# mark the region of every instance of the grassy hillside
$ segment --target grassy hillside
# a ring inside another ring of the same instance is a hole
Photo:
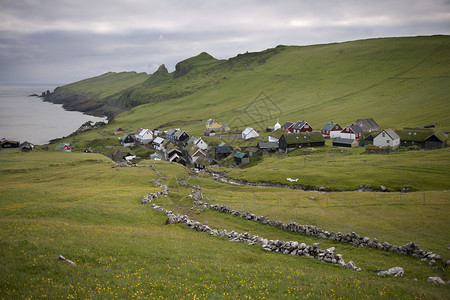
[[[261,52],[241,54],[228,60],[217,60],[205,53],[181,62],[173,74],[159,70],[152,76],[141,75],[128,86],[117,85],[115,89],[105,91],[107,84],[95,78],[72,85],[70,91],[77,92],[97,90],[110,106],[124,109],[148,102],[116,118],[115,124],[154,128],[167,122],[201,120],[198,124],[193,124],[184,129],[197,134],[203,129],[204,121],[212,117],[239,128],[251,125],[260,129],[268,125],[273,125],[279,116],[280,121],[306,119],[314,128],[319,128],[326,122],[331,120],[344,126],[359,118],[372,117],[384,127],[421,126],[432,123],[443,129],[449,128],[450,58],[450,36],[428,36],[420,37],[374,39],[332,44],[308,46],[281,46]],[[112,84],[118,84],[115,79]]]
[[[450,60],[450,36],[435,36],[429,37],[379,39],[303,47],[276,47],[267,58],[245,68],[218,68],[207,74],[182,77],[159,86],[168,92],[186,96],[166,101],[139,106],[117,117],[113,126],[117,125],[153,128],[171,121],[200,121],[182,128],[194,134],[200,134],[204,128],[204,122],[209,118],[215,118],[235,128],[242,129],[248,124],[260,130],[275,123],[277,117],[283,122],[289,120],[306,120],[315,128],[320,128],[329,120],[345,125],[353,122],[358,118],[372,117],[383,127],[421,126],[432,123],[441,129],[449,129]],[[240,57],[242,66],[242,59],[253,54],[245,54]],[[150,95],[154,89],[145,90],[146,95]],[[170,86],[176,82],[180,84],[177,88]]]
[[[335,247],[346,261],[352,260],[363,269],[359,273],[308,258],[269,252],[256,245],[251,246],[196,232],[180,225],[164,225],[167,216],[139,203],[143,195],[157,190],[150,181],[156,179],[156,175],[151,168],[114,168],[102,155],[78,153],[57,153],[41,151],[22,153],[1,150],[0,155],[0,193],[0,292],[4,298],[155,298],[178,299],[210,298],[219,299],[342,298],[383,297],[408,299],[413,298],[444,299],[449,292],[449,287],[426,283],[427,277],[436,275],[445,277],[446,273],[416,258],[296,234],[216,212],[191,210],[192,200],[185,197],[192,189],[177,185],[177,179],[187,175],[187,170],[177,164],[157,162],[156,167],[164,176],[163,183],[169,185],[170,197],[157,200],[158,204],[180,213],[188,213],[193,220],[207,221],[212,228],[222,228],[255,234],[272,239],[299,241],[311,244],[319,241],[321,248]],[[445,243],[449,228],[448,205],[439,203],[415,204],[392,205],[380,199],[377,205],[331,205],[327,206],[312,199],[317,193],[267,188],[231,187],[204,176],[187,180],[192,184],[201,185],[207,195],[216,193],[215,201],[252,210],[286,221],[294,219],[301,224],[316,223],[314,215],[319,216],[319,226],[329,230],[338,229],[333,222],[347,222],[346,231],[368,229],[364,234],[374,236],[375,227],[379,238],[394,243],[401,243],[415,238],[417,230],[421,247],[441,254],[448,260]],[[372,270],[390,268],[398,265],[405,269],[405,278],[379,277]],[[74,267],[58,262],[59,254],[78,264]],[[283,202],[277,205],[273,195],[283,195]],[[234,193],[234,203],[226,193]]]

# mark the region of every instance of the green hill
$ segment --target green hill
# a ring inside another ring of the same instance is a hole
[[[202,130],[204,121],[212,117],[236,127],[251,125],[260,129],[275,122],[278,116],[280,121],[304,119],[317,129],[330,120],[346,125],[358,118],[372,117],[385,127],[422,126],[431,122],[445,129],[449,126],[450,58],[450,36],[427,36],[425,37],[388,38],[309,46],[280,46],[260,52],[242,54],[227,60],[217,60],[205,53],[178,63],[173,73],[168,73],[164,66],[152,75],[135,74],[125,83],[117,76],[102,76],[62,87],[53,94],[88,94],[93,100],[119,112],[136,107],[131,111],[116,117],[117,122],[138,126],[153,127],[179,120],[185,121],[200,120],[201,125],[193,125],[185,129],[198,133]],[[115,89],[106,89],[112,85]]]

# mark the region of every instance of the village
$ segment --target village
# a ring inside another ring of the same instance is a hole
[[[423,128],[407,128],[396,130],[389,128],[383,129],[371,118],[366,119],[357,119],[353,124],[343,127],[333,122],[328,122],[319,130],[315,130],[307,121],[285,122],[281,125],[278,121],[275,125],[266,127],[264,133],[260,133],[252,127],[246,127],[243,131],[232,130],[227,124],[221,123],[214,119],[210,119],[206,121],[203,137],[192,136],[180,128],[172,128],[165,130],[140,128],[134,133],[127,133],[120,127],[114,128],[114,135],[119,136],[121,146],[131,149],[142,147],[151,151],[149,157],[140,157],[129,152],[117,151],[110,157],[117,161],[129,161],[141,159],[163,160],[181,164],[201,170],[210,166],[225,165],[232,167],[242,167],[248,164],[252,157],[275,154],[284,155],[298,149],[314,147],[324,147],[328,139],[333,148],[348,148],[365,147],[366,153],[389,153],[400,149],[409,150],[430,150],[443,148],[447,146],[448,135],[442,131],[435,129],[428,125]],[[70,143],[59,143],[54,149],[69,152],[75,151]],[[83,124],[83,131],[90,129],[88,124]],[[89,148],[84,152],[93,152]],[[28,146],[24,151],[30,150]]]
[[[185,131],[179,128],[172,128],[165,130],[139,128],[135,133],[127,133],[120,127],[116,127],[113,134],[119,137],[121,146],[131,149],[142,147],[146,149],[153,150],[148,157],[141,157],[130,153],[117,150],[110,157],[116,161],[129,161],[142,159],[163,160],[177,163],[200,170],[204,169],[210,166],[226,165],[232,167],[242,167],[249,164],[251,157],[258,157],[265,155],[289,153],[297,149],[326,146],[326,140],[330,140],[333,148],[350,148],[365,147],[366,153],[389,153],[401,148],[407,150],[427,150],[440,149],[447,146],[448,135],[442,131],[433,129],[434,125],[426,125],[422,128],[406,128],[395,131],[391,128],[381,129],[372,117],[367,119],[357,119],[353,124],[342,127],[338,124],[333,122],[328,122],[319,130],[315,130],[307,121],[285,122],[281,125],[278,121],[275,125],[266,127],[263,135],[251,127],[246,127],[243,131],[233,130],[227,124],[221,123],[214,119],[208,119],[205,124],[204,137],[191,136]],[[3,138],[0,143],[0,148],[19,148],[25,152],[33,150],[35,145],[27,142],[10,141]],[[57,143],[53,150],[68,152],[74,152],[74,147],[69,142]],[[87,122],[80,127],[74,135],[89,130],[101,128],[103,124],[91,124]],[[245,146],[236,146],[236,141],[245,141]],[[94,152],[89,148],[83,152]],[[229,142],[225,143],[226,138]]]

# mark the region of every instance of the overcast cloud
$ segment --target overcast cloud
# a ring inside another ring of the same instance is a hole
[[[246,51],[259,51],[279,45],[304,45],[380,37],[450,34],[450,1],[440,0],[383,0],[377,1],[367,0],[313,0],[309,1],[297,0],[278,1],[264,0],[190,1],[186,0],[170,1],[129,0],[125,1],[103,0],[0,0],[0,83],[67,83],[113,71],[132,71],[152,73],[163,63],[172,71],[177,62],[205,51],[217,58],[229,58]]]

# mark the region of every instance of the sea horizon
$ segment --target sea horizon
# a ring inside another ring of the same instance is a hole
[[[61,84],[45,84],[23,83],[12,84],[0,83],[0,138],[23,142],[27,141],[38,145],[47,144],[51,140],[64,137],[69,135],[75,131],[84,123],[88,121],[98,122],[99,121],[107,121],[106,117],[102,118],[88,115],[82,112],[65,110],[61,104],[54,104],[49,102],[45,102],[42,98],[30,96],[34,94],[39,95],[48,90],[52,92],[57,87]]]

